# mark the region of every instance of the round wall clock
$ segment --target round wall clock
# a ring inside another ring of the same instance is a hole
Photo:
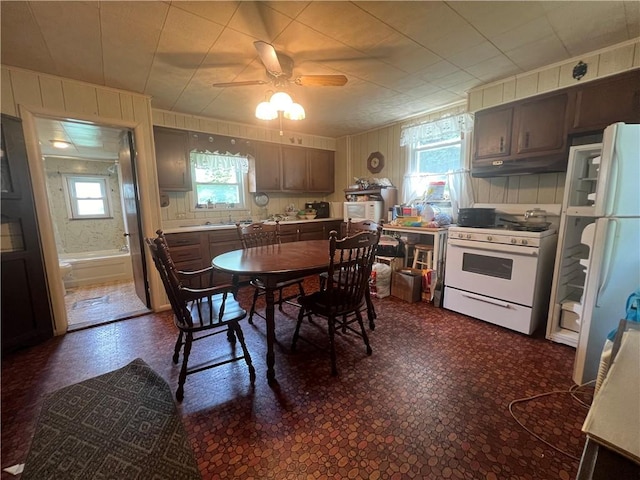
[[[384,165],[384,157],[382,153],[378,152],[374,152],[370,154],[367,160],[367,166],[368,170],[372,173],[379,173],[383,169]]]

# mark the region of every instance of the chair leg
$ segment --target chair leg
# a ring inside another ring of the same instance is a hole
[[[184,395],[184,384],[186,380],[187,372],[187,366],[193,340],[193,335],[190,331],[186,333],[185,345],[183,355],[183,360],[181,370],[179,375],[178,388],[176,392],[176,398],[180,403],[183,399]]]
[[[304,317],[305,315],[305,309],[302,305],[299,311],[299,312],[297,321],[296,326],[292,340],[291,351],[295,351],[296,349],[296,343],[298,339],[299,335],[300,328]],[[311,315],[308,316],[311,317]]]
[[[372,354],[372,350],[369,341],[364,325],[362,316],[359,310],[356,310],[356,317],[361,330],[361,334],[363,339],[366,346],[366,350],[368,356]]]
[[[253,325],[253,316],[255,312],[256,308],[256,303],[260,293],[258,288],[254,288],[254,294],[249,316],[248,321],[249,324]]]
[[[236,341],[236,334],[235,329],[234,329],[229,325],[228,329],[227,330],[227,338],[229,342],[233,345],[235,345]]]
[[[175,345],[174,350],[173,360],[174,364],[177,364],[179,359],[179,355],[182,344],[183,338],[183,333],[184,332],[180,331]]]
[[[367,308],[367,314],[369,325],[370,330],[375,330],[375,320],[377,317],[374,306],[369,289],[365,290],[365,297]]]
[[[229,328],[234,330],[236,336],[240,342],[243,353],[244,358],[249,370],[250,376],[250,380],[252,384],[255,382],[256,376],[255,369],[252,363],[251,357],[247,348],[242,330],[238,322],[230,324]]]
[[[329,346],[330,346],[331,371],[331,376],[337,376],[338,373],[337,368],[336,354],[335,347],[335,323],[336,319],[332,315],[328,319]]]
[[[283,288],[280,288],[278,291],[279,294],[278,299],[278,307],[279,311],[283,311],[282,307],[283,301]]]

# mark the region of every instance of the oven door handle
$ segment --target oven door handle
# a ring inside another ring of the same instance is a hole
[[[494,299],[467,292],[460,292],[461,295],[468,298],[476,300],[495,305],[505,308],[511,307],[509,303]]]
[[[461,248],[481,250],[490,251],[496,253],[507,253],[531,256],[538,256],[539,251],[539,247],[529,247],[516,245],[496,243],[492,243],[477,241],[461,240],[449,238],[448,242],[448,246],[461,247]]]

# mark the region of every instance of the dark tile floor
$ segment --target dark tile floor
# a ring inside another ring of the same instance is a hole
[[[376,331],[369,333],[374,355],[367,356],[361,339],[352,335],[337,338],[339,377],[331,377],[328,353],[302,342],[294,355],[289,349],[296,309],[287,305],[277,318],[276,372],[278,385],[270,389],[265,378],[265,327],[259,317],[252,326],[243,321],[243,328],[259,376],[252,388],[246,367],[241,361],[188,377],[185,389],[185,398],[179,408],[204,479],[413,479],[574,479],[585,437],[579,432],[587,411],[568,393],[560,393],[513,405],[517,418],[549,443],[571,454],[572,459],[530,435],[510,415],[508,405],[512,400],[555,390],[569,390],[574,349],[546,341],[541,335],[529,337],[423,303],[409,304],[390,297],[374,300],[379,314]],[[170,360],[176,333],[169,312],[164,312],[74,332],[12,355],[2,360],[2,468],[25,461],[43,395],[62,387],[117,368],[140,356],[175,388],[178,370]],[[325,335],[305,322],[302,333],[326,343]],[[206,340],[194,346],[193,363],[208,350]],[[248,306],[249,290],[241,292],[241,302]],[[225,346],[223,336],[210,341]],[[1,479],[17,478],[3,472]]]

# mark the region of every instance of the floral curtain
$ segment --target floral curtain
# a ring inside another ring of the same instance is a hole
[[[445,137],[449,137],[451,133],[470,133],[473,129],[473,115],[466,113],[442,118],[435,121],[409,125],[402,128],[400,142],[400,146],[408,146],[419,143],[429,143],[438,141]]]
[[[207,170],[211,169],[216,170],[224,169],[225,170],[233,169],[234,170],[238,169],[243,173],[248,173],[248,158],[241,156],[237,156],[221,155],[209,153],[191,152],[190,158],[194,164],[195,168]]]

